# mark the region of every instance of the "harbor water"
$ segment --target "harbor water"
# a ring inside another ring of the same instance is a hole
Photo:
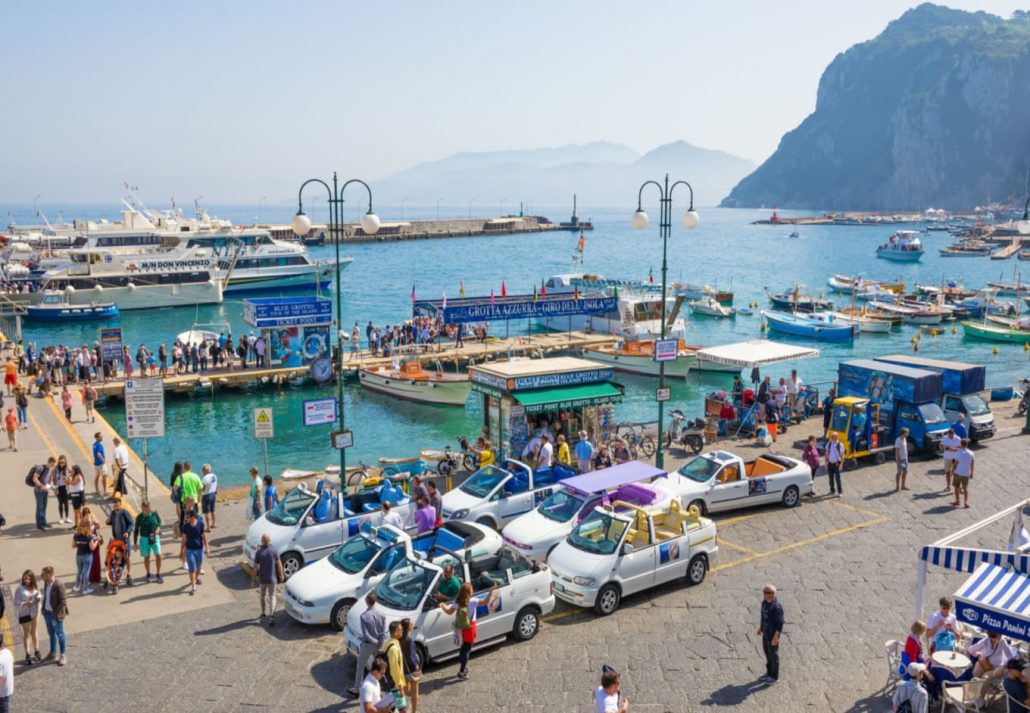
[[[875,258],[877,248],[897,226],[800,226],[798,239],[788,238],[793,226],[749,225],[756,219],[768,217],[768,211],[702,208],[700,226],[690,232],[675,222],[669,242],[669,279],[706,284],[734,291],[736,307],[759,303],[754,315],[721,320],[685,314],[689,343],[715,345],[761,337],[759,309],[768,307],[765,290],[781,292],[798,282],[845,305],[849,298],[829,293],[825,278],[834,273],[861,274],[871,279],[902,280],[910,290],[917,283],[939,284],[952,278],[973,290],[992,280],[1011,282],[1017,261],[992,261],[986,258],[942,258],[937,251],[951,241],[945,231],[922,234],[927,251],[920,263],[898,264]],[[550,232],[496,236],[344,245],[340,250],[354,261],[343,272],[343,324],[350,328],[358,321],[362,335],[369,319],[380,327],[410,318],[412,288],[419,299],[457,298],[462,285],[467,296],[499,294],[503,281],[509,294],[528,293],[550,275],[569,271],[578,233]],[[304,427],[301,416],[303,401],[335,394],[333,386],[308,385],[227,390],[166,398],[166,438],[148,441],[150,467],[163,475],[179,460],[211,464],[224,485],[243,483],[249,466],[262,464],[262,443],[252,436],[252,409],[258,405],[273,408],[276,437],[268,442],[269,467],[273,474],[287,467],[316,469],[339,461],[329,442],[330,426]],[[412,404],[363,391],[356,383],[347,383],[345,402],[346,425],[354,431],[354,445],[348,452],[348,464],[417,455],[419,448],[439,449],[459,436],[477,434],[483,418],[476,397],[463,409]],[[661,247],[654,205],[652,226],[642,232],[631,229],[631,210],[579,212],[594,222],[595,230],[587,235],[582,271],[613,278],[660,280]],[[228,322],[235,336],[250,330],[242,323],[242,299],[233,295],[220,305],[123,312],[118,321],[132,353],[141,342],[153,351],[196,323]],[[987,386],[1009,386],[1030,371],[1023,344],[994,344],[965,339],[957,323],[945,323],[936,337],[924,332],[919,341],[919,356],[988,364]],[[773,365],[762,370],[777,379],[795,366],[806,383],[833,381],[839,360],[911,351],[918,328],[903,326],[886,335],[862,334],[851,343],[835,344],[785,339],[821,349],[820,359]],[[686,380],[673,381],[671,408],[682,408],[690,418],[701,415],[704,394],[730,385],[730,375],[692,372]],[[626,396],[615,412],[619,420],[653,421],[656,417],[654,390],[657,380],[619,374],[615,379],[626,386]],[[85,325],[25,326],[24,338],[37,344],[91,344],[97,340],[97,323]],[[253,208],[212,206],[209,213],[241,223],[253,222]],[[114,427],[124,433],[124,408],[115,400],[101,410]],[[108,207],[66,207],[66,216],[97,217],[114,213]],[[526,332],[527,323],[492,323],[492,334]],[[289,208],[265,208],[264,221],[289,222]],[[335,249],[327,246],[312,248],[313,257],[330,259]],[[13,210],[15,222],[30,222],[31,208]],[[423,217],[409,208],[405,218],[432,217],[429,210]],[[564,211],[551,209],[552,219],[564,218]],[[384,219],[396,214],[380,208]],[[142,443],[131,444],[141,454]]]

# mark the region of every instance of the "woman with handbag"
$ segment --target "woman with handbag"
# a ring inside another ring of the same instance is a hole
[[[471,649],[476,641],[478,608],[485,605],[488,613],[493,610],[499,597],[499,591],[495,582],[487,596],[472,597],[473,589],[471,583],[465,582],[461,586],[453,604],[441,602],[440,607],[444,612],[455,616],[455,643],[459,644],[459,661],[460,667],[457,675],[460,680],[468,680],[468,662]]]
[[[42,594],[38,586],[34,572],[27,570],[22,574],[21,583],[15,592],[13,601],[18,613],[18,620],[22,628],[22,635],[26,658],[25,664],[30,665],[41,660],[38,641],[37,627]]]
[[[415,644],[414,633],[417,627],[412,622],[410,618],[403,618],[401,622],[403,632],[400,642],[404,665],[405,676],[407,684],[409,699],[408,713],[417,713],[419,697],[419,684],[422,678],[422,664]]]

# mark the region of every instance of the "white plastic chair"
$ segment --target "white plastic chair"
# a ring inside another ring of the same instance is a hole
[[[902,643],[896,640],[890,640],[885,643],[885,651],[887,659],[888,671],[888,677],[885,686],[886,690],[890,690],[892,684],[896,685],[902,679],[900,671],[902,646]]]
[[[942,684],[941,713],[945,712],[946,706],[952,706],[961,711],[977,711],[976,702],[980,698],[984,680],[979,678],[956,684],[946,682]]]

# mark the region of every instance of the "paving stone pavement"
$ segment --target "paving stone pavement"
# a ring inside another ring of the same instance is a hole
[[[883,691],[887,670],[883,647],[886,639],[903,639],[911,622],[918,548],[1029,496],[1027,462],[1030,457],[1030,438],[1018,435],[1019,421],[1004,417],[1002,435],[977,450],[977,475],[972,482],[970,510],[950,508],[943,487],[942,460],[913,461],[908,492],[894,493],[894,463],[844,473],[845,498],[829,499],[824,475],[816,480],[817,495],[790,512],[776,506],[718,516],[721,548],[715,571],[697,588],[671,585],[625,600],[621,609],[606,619],[561,605],[532,642],[506,644],[473,653],[470,681],[458,682],[454,660],[430,667],[422,687],[422,711],[589,711],[602,663],[623,671],[623,689],[633,712],[656,713],[718,709],[858,712],[891,710]],[[346,694],[354,659],[340,655],[341,637],[323,628],[306,628],[282,617],[274,630],[257,623],[258,597],[239,568],[242,505],[222,506],[213,568],[236,602],[84,632],[69,639],[69,666],[18,667],[13,711],[72,711],[101,705],[118,710],[221,712],[357,710]],[[755,634],[761,586],[767,581],[777,584],[786,613],[781,682],[769,688],[755,683],[765,666]],[[964,576],[931,570],[927,583],[927,605],[958,587]],[[970,543],[1002,547],[1011,524],[1005,521]],[[777,451],[790,451],[782,438]]]

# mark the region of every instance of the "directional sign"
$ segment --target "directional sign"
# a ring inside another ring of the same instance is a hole
[[[253,410],[254,434],[254,438],[274,438],[274,426],[272,409],[268,407],[255,407]]]
[[[654,362],[675,361],[678,355],[679,343],[679,339],[659,339],[654,342]]]
[[[332,433],[332,447],[335,449],[343,449],[351,447],[353,444],[353,433],[349,430],[342,431],[337,431]]]
[[[165,437],[164,411],[164,389],[162,379],[131,379],[125,382],[126,429],[128,438],[140,438]]]
[[[305,400],[303,403],[303,421],[305,426],[314,426],[334,423],[337,419],[336,398],[323,398],[321,399]]]

